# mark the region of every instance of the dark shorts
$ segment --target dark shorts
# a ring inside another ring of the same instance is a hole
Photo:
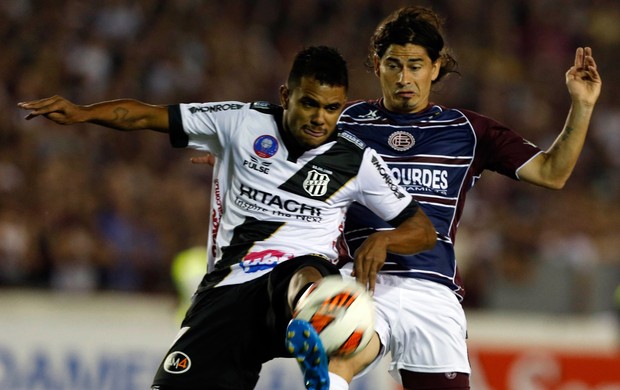
[[[218,287],[204,290],[197,294],[182,324],[180,335],[169,350],[155,376],[152,388],[161,390],[180,389],[253,389],[257,383],[262,364],[276,357],[290,357],[285,347],[285,329],[292,316],[287,303],[288,284],[293,274],[299,269],[309,265],[315,267],[324,275],[339,274],[338,268],[322,258],[315,256],[304,256],[289,260],[277,266],[268,274],[243,284]]]

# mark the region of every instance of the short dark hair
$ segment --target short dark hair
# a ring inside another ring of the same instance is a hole
[[[302,50],[296,56],[288,77],[287,84],[290,89],[293,89],[300,84],[302,77],[313,77],[321,84],[333,86],[342,86],[348,91],[348,70],[346,62],[342,55],[335,49],[327,46],[313,46]]]
[[[367,65],[373,68],[373,58],[375,54],[381,59],[391,44],[399,45],[414,44],[425,48],[430,59],[434,62],[438,59],[442,59],[439,75],[435,81],[439,81],[444,76],[449,73],[456,72],[457,62],[447,51],[444,47],[444,40],[440,30],[443,22],[435,12],[428,8],[417,6],[408,6],[399,9],[391,14],[379,24],[371,38]]]

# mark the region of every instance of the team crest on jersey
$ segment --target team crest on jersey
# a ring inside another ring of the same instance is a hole
[[[163,367],[166,372],[173,374],[181,374],[186,372],[190,369],[191,365],[191,361],[188,355],[180,351],[174,351],[167,356],[163,364]]]
[[[404,151],[408,150],[413,147],[415,143],[415,139],[410,133],[402,131],[396,131],[390,135],[388,139],[388,143],[394,150],[399,151]]]
[[[322,196],[326,194],[328,184],[330,180],[328,175],[321,173],[316,170],[309,171],[307,176],[303,183],[303,187],[305,191],[309,194],[314,197]]]
[[[278,142],[273,136],[267,135],[263,135],[259,137],[254,141],[254,150],[256,154],[260,157],[265,158],[269,158],[273,156],[277,153],[279,146]]]

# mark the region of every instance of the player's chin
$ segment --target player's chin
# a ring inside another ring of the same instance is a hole
[[[307,148],[315,148],[321,145],[327,141],[328,137],[328,136],[324,135],[322,136],[308,136],[304,137],[303,142],[304,146]]]
[[[400,99],[399,101],[398,99],[396,106],[398,111],[402,113],[408,113],[415,109],[417,107],[416,103],[418,103],[412,99]]]

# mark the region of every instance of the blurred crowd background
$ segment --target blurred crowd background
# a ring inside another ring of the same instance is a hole
[[[339,47],[351,67],[351,99],[379,97],[378,80],[365,67],[369,37],[380,20],[404,4],[429,5],[445,17],[446,41],[459,64],[460,75],[452,75],[434,91],[434,102],[478,111],[501,121],[544,149],[549,147],[564,123],[570,102],[563,79],[578,46],[592,46],[603,80],[603,90],[582,156],[568,185],[560,192],[535,188],[487,172],[470,194],[457,245],[468,294],[464,304],[471,308],[507,308],[576,313],[613,310],[613,293],[620,280],[620,28],[620,3],[616,0],[469,0],[465,1],[325,0],[174,0],[3,0],[0,4],[0,242],[0,286],[82,292],[113,291],[174,294],[169,268],[175,255],[186,248],[205,245],[209,215],[210,168],[189,163],[195,151],[171,149],[166,135],[141,133],[123,134],[92,125],[59,126],[41,118],[25,121],[16,103],[59,94],[82,105],[126,96],[157,104],[228,100],[277,102],[278,86],[284,82],[293,56],[300,48],[317,43]]]

